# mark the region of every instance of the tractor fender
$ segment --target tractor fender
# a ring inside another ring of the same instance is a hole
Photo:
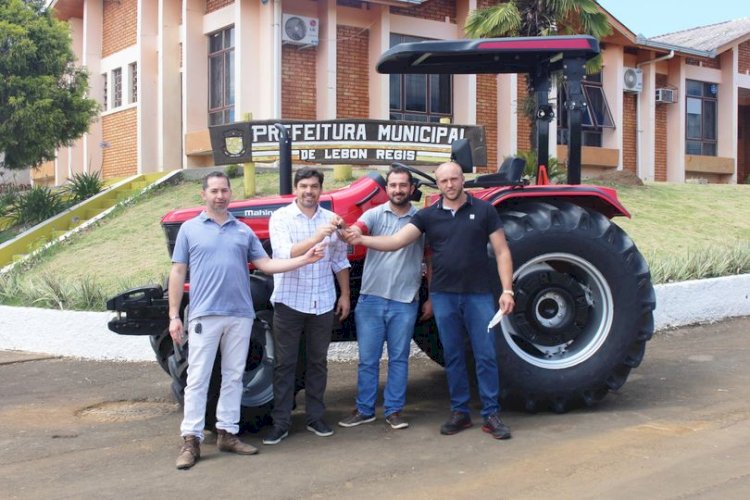
[[[503,211],[521,202],[558,200],[568,202],[582,207],[591,209],[602,214],[610,219],[619,216],[632,217],[619,200],[615,189],[591,185],[546,185],[542,186],[528,186],[521,188],[505,189],[485,199]]]

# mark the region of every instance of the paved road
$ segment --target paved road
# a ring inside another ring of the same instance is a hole
[[[408,410],[413,426],[406,431],[393,431],[381,421],[351,429],[338,429],[332,438],[319,438],[304,431],[303,415],[297,413],[292,435],[278,447],[263,447],[259,456],[241,457],[218,453],[212,443],[203,446],[204,459],[192,471],[174,471],[180,411],[171,402],[168,379],[154,363],[120,363],[48,359],[0,352],[0,498],[232,498],[378,498],[383,497],[426,498],[747,498],[750,487],[750,369],[750,318],[664,332],[650,343],[644,363],[619,393],[611,395],[594,410],[581,410],[562,415],[506,412],[505,417],[515,431],[512,441],[494,442],[478,426],[452,437],[439,436],[438,427],[447,414],[448,402],[442,370],[426,359],[412,359]],[[355,363],[332,363],[328,403],[331,423],[351,409],[356,373]],[[251,435],[245,439],[259,446],[260,437]]]

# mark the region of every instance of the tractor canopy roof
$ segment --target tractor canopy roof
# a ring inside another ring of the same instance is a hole
[[[583,35],[567,36],[530,37],[428,41],[399,44],[384,53],[377,65],[378,72],[388,74],[487,74],[510,73],[534,73],[541,69],[552,72],[563,68],[563,60],[576,59],[588,60],[599,54],[599,43],[594,37]]]

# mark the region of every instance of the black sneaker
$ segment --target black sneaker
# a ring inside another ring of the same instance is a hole
[[[309,431],[314,433],[318,436],[323,437],[327,437],[333,435],[334,431],[321,419],[316,421],[309,423],[306,428]]]
[[[273,426],[270,432],[266,435],[262,441],[264,445],[275,445],[279,443],[288,436],[288,431],[277,426]]]
[[[482,429],[483,431],[491,434],[496,439],[507,439],[511,438],[511,432],[509,428],[500,418],[496,412],[486,418]]]
[[[388,424],[394,429],[404,429],[409,427],[409,423],[406,420],[402,418],[399,412],[397,412],[387,416],[385,419]]]
[[[375,415],[365,415],[359,412],[356,408],[348,417],[338,422],[338,425],[344,427],[353,427],[357,426],[361,424],[373,422],[376,418]]]
[[[444,435],[452,435],[471,427],[473,425],[469,414],[461,412],[453,412],[450,419],[441,426],[440,433]]]

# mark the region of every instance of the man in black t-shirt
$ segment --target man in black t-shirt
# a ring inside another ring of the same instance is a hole
[[[451,435],[472,426],[469,407],[470,394],[464,342],[465,335],[469,336],[474,354],[479,392],[482,403],[483,430],[497,439],[511,438],[510,430],[498,416],[499,377],[495,352],[495,336],[486,329],[495,312],[491,273],[498,272],[503,290],[499,299],[499,307],[505,315],[513,311],[514,304],[512,285],[512,261],[499,216],[492,205],[471,195],[463,190],[464,177],[459,165],[451,161],[439,166],[435,173],[442,196],[435,204],[419,211],[407,225],[392,236],[360,236],[350,232],[347,239],[350,244],[359,244],[381,251],[394,251],[411,243],[425,233],[428,246],[432,249],[432,277],[430,285],[430,295],[443,349],[451,402],[452,416],[441,427],[441,434]],[[487,257],[487,243],[492,245],[495,255],[496,270]]]

